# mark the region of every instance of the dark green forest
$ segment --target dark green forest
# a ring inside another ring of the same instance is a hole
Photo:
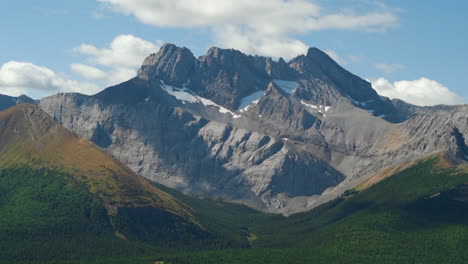
[[[193,232],[177,226],[170,226],[171,220],[165,221],[155,220],[159,225],[152,225],[154,215],[138,212],[124,212],[116,219],[109,219],[101,202],[71,180],[69,175],[50,169],[34,169],[27,167],[9,168],[0,170],[0,263],[159,263],[237,263],[468,263],[468,204],[458,197],[467,197],[468,173],[461,168],[446,168],[439,166],[437,158],[431,158],[388,178],[361,192],[351,190],[341,197],[307,212],[287,217],[261,213],[246,207],[217,200],[193,198],[163,187],[158,186],[193,208],[195,216],[207,232]],[[117,222],[121,231],[128,234],[126,239],[120,239],[114,234]],[[149,235],[144,230],[152,230]]]

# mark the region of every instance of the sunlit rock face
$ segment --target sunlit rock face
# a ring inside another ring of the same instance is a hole
[[[246,55],[236,50],[213,48],[197,59],[188,49],[165,43],[158,53],[148,56],[134,79],[109,88],[96,95],[60,94],[39,100],[39,106],[64,126],[107,150],[135,171],[149,179],[194,195],[209,197],[220,197],[266,211],[288,214],[306,210],[334,198],[385,168],[449,149],[455,158],[463,160],[468,152],[465,143],[468,111],[467,107],[420,107],[379,96],[368,82],[346,71],[323,52],[315,48],[289,61]]]

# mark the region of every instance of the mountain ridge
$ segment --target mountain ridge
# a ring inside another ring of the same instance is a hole
[[[243,203],[265,211],[288,214],[307,210],[336,197],[386,168],[447,150],[457,159],[464,161],[463,143],[468,127],[462,122],[466,107],[419,107],[379,96],[368,82],[346,71],[323,52],[311,48],[307,55],[301,55],[287,62],[279,59],[276,66],[272,60],[264,57],[245,55],[238,51],[213,48],[197,59],[186,49],[168,43],[146,60],[137,77],[127,82],[108,88],[94,96],[60,94],[39,100],[39,106],[63,125],[107,150],[134,170],[147,178],[185,192],[208,197],[218,197]],[[286,186],[294,182],[302,183],[311,190],[321,185],[317,194],[304,196],[302,191],[281,191],[273,187],[278,180]],[[289,157],[302,157],[299,167],[305,166],[301,173],[295,172],[294,163]],[[241,101],[244,108],[237,109]],[[453,132],[455,127],[458,131],[457,137]],[[433,132],[429,137],[427,131]]]

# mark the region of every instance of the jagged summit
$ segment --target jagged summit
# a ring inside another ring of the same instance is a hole
[[[282,89],[276,83],[272,81],[273,82],[269,82],[269,83],[266,90],[265,95],[272,94],[276,94],[287,97],[288,96],[286,92]]]
[[[326,53],[316,47],[310,47],[307,52],[306,55],[308,57],[313,58],[317,58],[321,57],[322,58],[327,58],[332,59]]]
[[[232,111],[238,109],[244,98],[262,90],[266,90],[271,81],[292,81],[301,84],[294,96],[317,103],[337,103],[341,101],[348,101],[361,108],[372,111],[377,116],[381,116],[390,122],[400,122],[406,119],[405,113],[399,113],[390,101],[382,98],[374,91],[368,82],[346,71],[324,52],[316,48],[310,48],[306,55],[300,55],[288,62],[281,58],[277,62],[269,57],[247,55],[235,49],[210,48],[205,55],[201,56],[197,59],[187,48],[180,48],[173,44],[164,44],[158,53],[150,55],[144,62],[138,73],[139,79],[161,81],[165,84],[180,88],[185,87],[205,98]]]
[[[164,44],[157,54],[152,54],[146,58],[142,66],[138,72],[138,77],[145,80],[148,80],[156,78],[164,81],[169,84],[180,86],[184,84],[190,76],[194,69],[196,59],[190,50],[186,48],[182,48],[178,47],[173,44]]]

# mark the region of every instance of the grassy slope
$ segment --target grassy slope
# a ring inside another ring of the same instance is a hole
[[[57,124],[46,114],[33,105],[19,105],[0,113],[0,259],[17,260],[65,259],[127,256],[137,256],[157,252],[155,245],[167,247],[176,246],[191,246],[214,239],[195,220],[192,214],[192,209],[170,195],[156,187],[87,141],[80,139]]]
[[[88,141],[80,138],[57,124],[45,113],[35,106],[27,104],[21,104],[0,113],[0,167],[11,167],[21,163],[33,166],[38,163],[42,166],[46,166],[66,171],[72,175],[79,181],[87,185],[91,193],[98,195],[110,208],[127,206],[138,207],[149,206],[163,209],[187,218],[191,217],[190,209],[166,193],[153,186],[146,180]]]

